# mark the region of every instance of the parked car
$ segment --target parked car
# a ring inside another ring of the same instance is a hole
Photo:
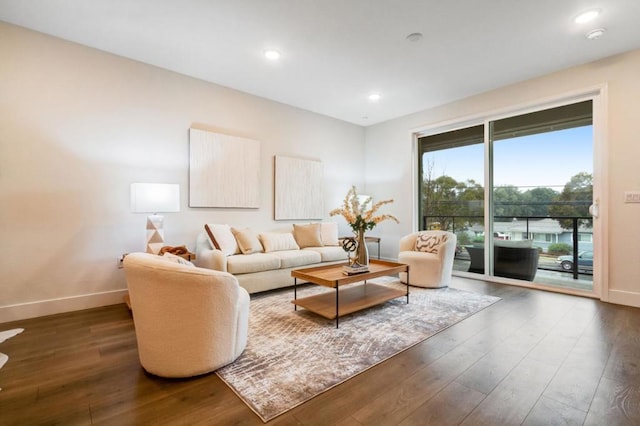
[[[578,254],[578,270],[587,270],[591,271],[593,268],[593,251],[583,251]],[[557,258],[556,262],[560,264],[561,268],[568,271],[573,269],[573,255],[564,255]]]

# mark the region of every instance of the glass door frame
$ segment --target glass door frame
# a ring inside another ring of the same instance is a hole
[[[412,162],[413,182],[413,228],[419,230],[420,216],[419,187],[422,177],[421,171],[418,166],[421,162],[418,138],[422,137],[484,124],[484,165],[485,169],[484,184],[485,191],[484,200],[484,223],[485,235],[493,235],[494,224],[493,213],[494,209],[493,192],[492,145],[489,141],[492,122],[502,119],[589,100],[593,102],[593,199],[594,206],[593,233],[594,260],[593,277],[593,290],[589,292],[566,289],[561,290],[538,283],[530,283],[512,279],[493,276],[493,262],[488,261],[493,258],[493,246],[488,238],[485,242],[485,272],[481,279],[493,282],[509,284],[598,298],[608,302],[608,261],[604,253],[608,253],[608,230],[606,225],[608,216],[607,175],[607,84],[597,86],[551,98],[505,108],[474,116],[423,127],[411,131],[414,158]],[[453,274],[478,279],[478,274],[457,271]]]

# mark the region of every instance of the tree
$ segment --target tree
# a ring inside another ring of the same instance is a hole
[[[550,188],[544,187],[538,187],[529,190],[524,193],[524,201],[527,206],[525,216],[540,217],[546,217],[550,215],[549,210],[549,206],[555,201],[559,194],[558,192]]]
[[[559,195],[552,206],[549,207],[549,212],[551,216],[558,217],[584,217],[585,219],[579,220],[579,225],[587,225],[591,223],[589,216],[589,207],[592,203],[593,195],[593,178],[590,173],[580,172],[572,177],[565,185],[563,190]],[[560,225],[565,229],[571,229],[573,222],[569,219],[558,219]]]
[[[510,220],[510,218],[515,217],[524,216],[522,211],[523,199],[523,195],[516,186],[507,186],[494,187],[494,215],[502,218],[496,220]]]

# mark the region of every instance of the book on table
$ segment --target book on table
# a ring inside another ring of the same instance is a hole
[[[343,273],[347,275],[351,275],[368,272],[369,270],[368,266],[366,265],[361,265],[356,262],[357,263],[355,263],[351,265],[343,265]]]

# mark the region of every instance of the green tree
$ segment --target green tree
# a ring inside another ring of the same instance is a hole
[[[427,217],[431,223],[436,222],[440,222],[440,228],[446,230],[452,227],[453,216],[457,216],[456,207],[458,181],[448,176],[443,175],[432,180],[430,176],[425,178],[423,184],[423,215]]]
[[[526,206],[525,216],[540,217],[546,217],[550,215],[549,210],[550,205],[555,201],[558,196],[558,192],[550,188],[544,187],[538,187],[526,191],[523,196]]]
[[[475,223],[483,223],[484,209],[484,190],[483,186],[473,180],[468,180],[463,183],[459,183],[457,190],[458,191],[459,211],[460,216],[466,217],[466,225],[469,226]]]
[[[524,216],[522,209],[524,199],[522,194],[516,186],[506,185],[494,188],[494,215],[503,218],[495,220],[510,220],[510,218]]]
[[[563,190],[559,195],[553,205],[549,209],[550,216],[561,217],[590,217],[588,209],[592,202],[593,196],[593,178],[590,173],[580,172],[572,177],[565,185]],[[572,220],[568,219],[559,219],[560,225],[565,229],[572,229]],[[581,219],[578,224],[585,225],[590,224],[591,219]]]

